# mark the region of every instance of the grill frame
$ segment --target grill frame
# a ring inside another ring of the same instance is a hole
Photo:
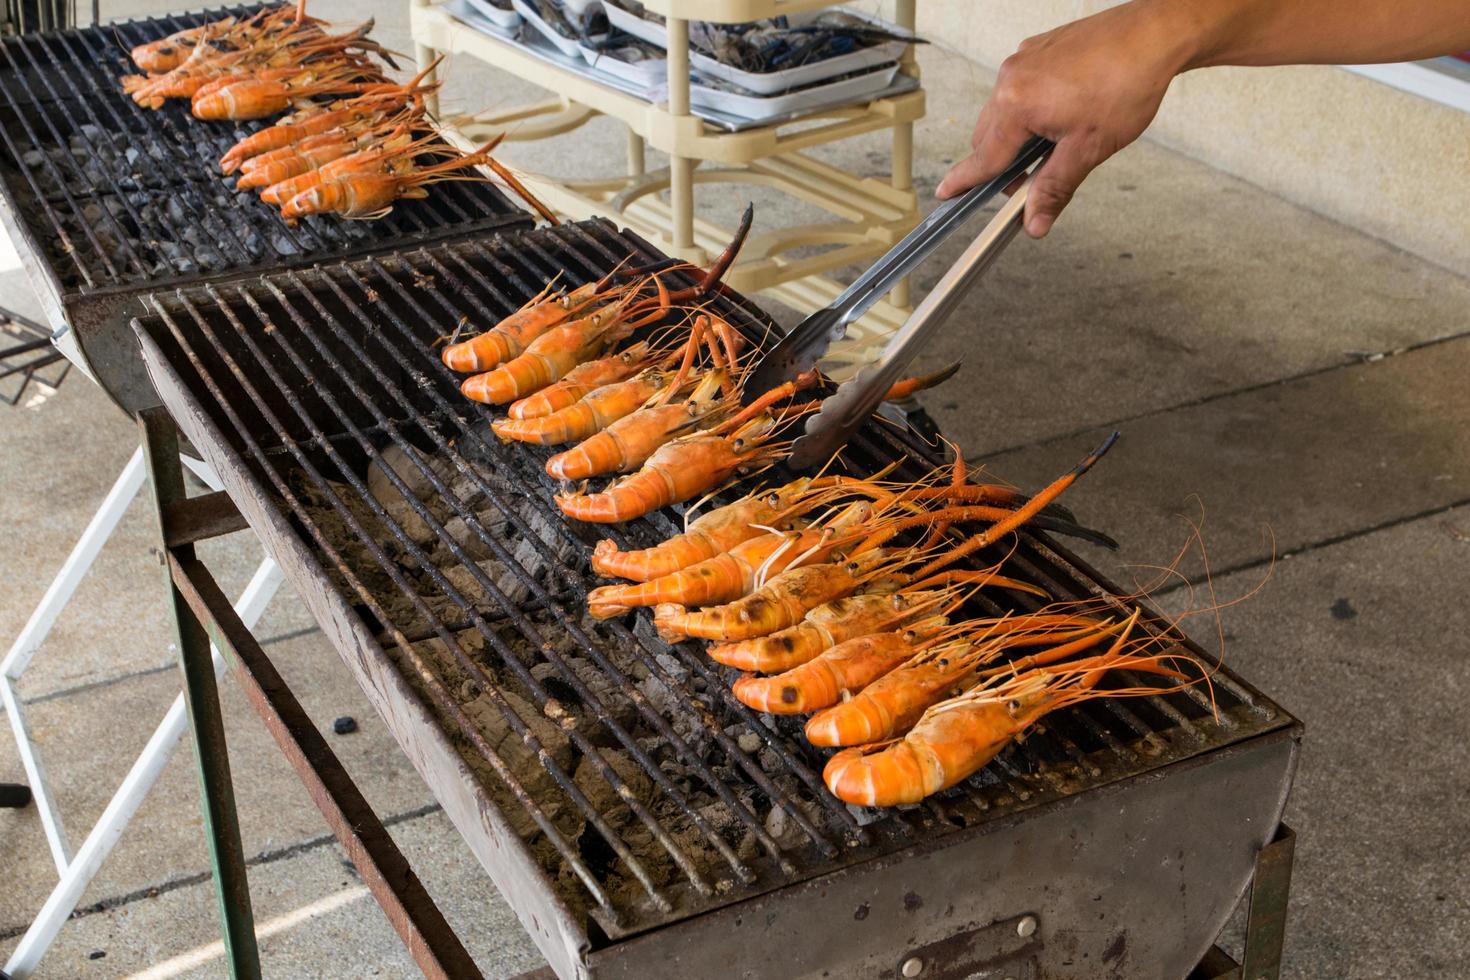
[[[1048,797],[1044,792],[1001,819],[983,819],[963,831],[950,830],[939,836],[925,831],[879,848],[850,848],[821,866],[782,868],[779,880],[767,875],[750,887],[729,889],[721,901],[678,905],[665,913],[622,925],[594,915],[584,918],[559,899],[546,873],[471,776],[417,695],[324,572],[319,551],[307,548],[292,523],[277,509],[280,495],[264,486],[256,469],[243,462],[239,440],[227,436],[203,406],[198,383],[187,382],[159,342],[167,330],[156,318],[135,324],[152,374],[174,418],[220,473],[225,485],[288,574],[412,759],[559,973],[590,969],[611,976],[666,944],[641,945],[629,937],[646,930],[692,936],[689,923],[742,922],[741,908],[795,906],[838,881],[875,881],[904,873],[902,854],[945,853],[996,846],[981,839],[1004,833],[1026,834],[1026,826],[1043,812],[1065,812],[1082,798],[1097,799],[1096,792]],[[1228,678],[1246,697],[1266,706],[1272,717],[1243,739],[1172,753],[1167,765],[1103,781],[1119,790],[1149,794],[1160,772],[1230,765],[1232,757],[1251,757],[1257,767],[1276,768],[1278,779],[1261,781],[1280,790],[1255,800],[1255,822],[1273,829],[1285,797],[1278,777],[1289,778],[1299,731],[1297,723],[1248,686]],[[1034,540],[1033,545],[1098,581],[1096,573],[1050,543]],[[524,237],[516,244],[545,241],[545,237],[586,235],[581,225]],[[880,428],[875,438],[905,451],[922,451]],[[707,937],[688,946],[687,955],[705,955],[721,945]],[[507,284],[527,296],[538,284],[511,276]],[[315,282],[343,265],[294,277]],[[622,257],[604,249],[600,258],[606,268]],[[356,267],[384,269],[385,260],[356,263]],[[480,247],[472,244],[442,246],[444,252]],[[149,302],[157,309],[167,309],[169,301],[162,297]],[[1219,927],[1203,935],[1200,954]],[[636,242],[648,259],[657,257],[646,245]],[[1249,875],[1248,865],[1239,874],[1241,890]],[[606,234],[610,225],[586,223]],[[747,316],[755,310],[741,303]]]
[[[257,276],[266,272],[397,250],[418,244],[532,225],[535,219],[491,185],[448,184],[435,187],[428,200],[403,202],[382,222],[342,222],[335,219],[308,219],[294,232],[264,203],[239,201],[213,162],[184,152],[188,146],[207,141],[216,160],[233,141],[236,125],[195,121],[176,99],[159,111],[142,110],[119,92],[116,79],[127,72],[126,53],[129,46],[228,14],[253,12],[257,6],[236,6],[0,39],[0,221],[16,247],[62,349],[130,413],[158,404],[139,363],[128,320],[142,311],[139,298],[155,289]],[[176,232],[161,216],[170,199],[186,219],[213,233],[210,241],[193,248],[216,247],[222,261],[210,267],[186,268],[166,252]],[[68,141],[80,133],[90,151],[117,158],[138,150],[137,188],[104,163],[89,172]],[[63,205],[54,208],[40,179],[48,171]],[[84,202],[101,207],[97,230],[81,215]],[[119,241],[117,248],[106,249],[97,236],[104,231]],[[240,130],[255,131],[272,120],[241,124]],[[271,240],[274,235],[297,250],[292,255]],[[41,162],[26,163],[27,154],[42,152]],[[250,259],[253,238],[264,251]],[[158,256],[160,265],[144,267],[145,261]],[[121,214],[105,205],[117,201]]]

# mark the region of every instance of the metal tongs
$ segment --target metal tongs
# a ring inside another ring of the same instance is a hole
[[[957,305],[967,290],[988,268],[1021,227],[1031,169],[1053,146],[1048,140],[1033,138],[999,176],[940,206],[851,285],[833,304],[805,318],[757,363],[742,389],[745,404],[814,367],[834,342],[844,336],[848,328],[986,204],[1019,179],[1025,179],[980,234],[888,342],[876,360],[864,366],[823,401],[820,410],[807,421],[804,434],[795,441],[788,462],[793,468],[809,468],[825,463],[881,403],[884,395]]]

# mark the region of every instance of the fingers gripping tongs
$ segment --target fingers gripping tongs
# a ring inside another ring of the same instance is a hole
[[[972,284],[984,273],[1021,227],[1031,167],[1044,157],[1053,144],[1040,138],[1031,140],[1002,174],[937,207],[928,217],[853,283],[832,305],[807,317],[760,359],[742,388],[746,404],[815,366],[834,341],[843,337],[849,327],[977,212],[1018,179],[1026,178],[974,241],[892,337],[876,360],[862,367],[854,377],[837,388],[806,423],[805,432],[795,442],[788,463],[794,468],[809,468],[826,462],[873,412],[919,350],[933,336]]]

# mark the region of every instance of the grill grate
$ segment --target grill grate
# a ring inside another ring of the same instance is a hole
[[[657,259],[647,246],[603,223],[586,223],[493,240],[461,242],[243,282],[156,294],[140,327],[157,342],[370,626],[487,784],[568,906],[589,913],[612,939],[1162,766],[1261,733],[1280,715],[1273,705],[1225,672],[1217,676],[1218,723],[1201,691],[1128,701],[1097,701],[1053,715],[1040,731],[968,781],[916,807],[878,812],[846,807],[826,793],[818,776],[825,756],[804,741],[797,722],[758,716],[729,695],[731,677],[692,644],[669,646],[656,639],[646,615],[596,624],[581,615],[591,544],[602,535],[639,548],[676,530],[666,513],[608,529],[569,525],[554,508],[541,448],[500,445],[488,432],[489,410],[460,399],[455,378],[428,349],[437,336],[504,316],[556,273],[583,283],[631,255]],[[1044,539],[1026,536],[1012,567],[1061,599],[1101,593],[1096,573]],[[901,474],[916,475],[931,465],[922,446],[883,425],[870,425],[849,446],[850,465],[861,471],[907,455]],[[755,309],[728,295],[718,311],[754,338],[769,326]]]
[[[487,184],[460,182],[437,185],[426,200],[400,202],[386,219],[368,222],[313,217],[292,228],[252,194],[231,190],[232,179],[219,174],[217,161],[238,138],[271,123],[208,123],[193,119],[184,103],[174,99],[158,112],[141,108],[120,90],[120,77],[135,72],[127,53],[134,46],[228,14],[248,13],[261,8],[249,7],[115,23],[101,27],[16,37],[0,41],[0,176],[15,214],[23,221],[65,293],[84,293],[115,286],[231,275],[415,244],[469,231],[483,231],[531,221],[503,193]]]

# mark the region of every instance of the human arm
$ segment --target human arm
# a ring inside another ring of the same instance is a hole
[[[973,138],[974,152],[951,169],[937,189],[940,198],[949,198],[1001,172],[1031,135],[1045,136],[1057,145],[1032,182],[1024,225],[1032,237],[1044,236],[1088,173],[1136,138],[1151,124],[1172,77],[1195,68],[1226,65],[1253,66],[1318,63],[1363,63],[1412,60],[1470,48],[1470,0],[1420,0],[1404,4],[1380,0],[1133,0],[1027,40],[1002,66],[994,90],[982,108]]]

